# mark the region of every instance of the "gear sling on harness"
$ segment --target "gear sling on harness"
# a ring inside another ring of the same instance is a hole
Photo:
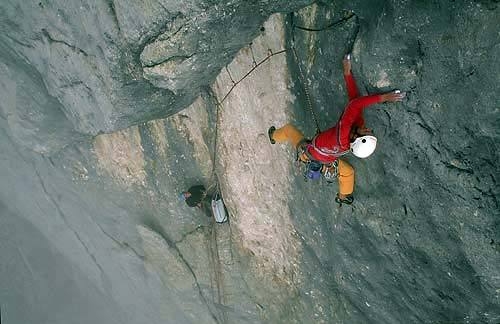
[[[314,138],[312,141],[308,140],[302,140],[297,147],[297,153],[296,160],[300,162],[304,163],[305,167],[303,173],[305,179],[316,180],[320,179],[322,175],[329,182],[333,182],[338,176],[338,159],[332,162],[326,163],[320,162],[313,158],[309,152],[309,149],[312,148],[318,150],[314,145]],[[346,154],[348,152],[342,152],[339,156]]]

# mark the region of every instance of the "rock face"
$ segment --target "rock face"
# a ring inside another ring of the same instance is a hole
[[[500,243],[498,193],[499,83],[500,73],[499,7],[496,1],[425,3],[414,1],[361,1],[317,2],[299,1],[249,2],[171,1],[79,3],[51,2],[25,3],[5,0],[0,5],[0,94],[0,240],[3,260],[0,264],[0,314],[6,323],[499,323]],[[353,71],[362,94],[388,91],[398,88],[409,94],[403,103],[376,105],[367,109],[364,117],[379,139],[377,152],[367,160],[347,159],[356,169],[355,205],[338,207],[333,200],[338,185],[304,180],[294,163],[295,151],[286,145],[269,145],[267,127],[292,122],[308,137],[335,124],[347,101],[342,76],[342,55],[353,52]],[[179,192],[199,182],[214,190],[216,178],[230,214],[230,223],[216,224],[199,209],[191,209],[176,199]]]
[[[272,12],[293,10],[310,2],[302,0],[273,2],[263,1],[234,1],[224,5],[214,4],[209,1],[190,0],[180,3],[176,1],[103,1],[69,5],[64,1],[44,1],[29,3],[18,1],[3,1],[1,5],[2,49],[1,47],[3,96],[7,102],[2,107],[2,114],[8,117],[11,134],[21,143],[43,153],[54,152],[86,135],[107,133],[146,121],[168,116],[186,107],[200,94],[200,88],[209,84],[240,48],[256,35],[261,24]],[[54,132],[53,128],[62,128],[61,132]]]

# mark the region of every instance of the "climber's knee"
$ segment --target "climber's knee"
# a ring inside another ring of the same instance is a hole
[[[279,143],[288,142],[295,147],[301,142],[304,137],[301,131],[297,129],[294,125],[290,124],[287,124],[282,127],[273,131],[272,138],[273,140]]]

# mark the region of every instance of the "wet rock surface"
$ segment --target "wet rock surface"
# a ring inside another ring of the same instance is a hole
[[[425,3],[414,1],[350,1],[309,3],[304,1],[210,3],[206,1],[103,2],[76,6],[55,2],[23,3],[5,0],[0,6],[1,41],[0,50],[0,238],[3,260],[0,264],[0,305],[3,321],[11,323],[499,323],[500,241],[498,202],[499,75],[498,2],[490,1]],[[401,89],[409,94],[403,103],[376,105],[366,110],[364,117],[379,139],[377,152],[367,160],[347,159],[356,169],[355,204],[340,207],[333,201],[338,185],[304,180],[294,161],[295,151],[286,145],[269,145],[267,127],[293,122],[309,137],[335,123],[347,101],[342,75],[342,55],[353,52],[353,71],[362,94]],[[217,177],[230,215],[230,223],[216,224],[201,211],[178,202],[177,193],[199,182],[213,189]]]

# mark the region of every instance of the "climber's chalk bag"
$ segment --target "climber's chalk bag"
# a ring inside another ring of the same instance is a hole
[[[322,164],[319,163],[315,161],[310,161],[310,162],[306,164],[306,169],[304,175],[306,179],[316,180],[321,178],[321,174]]]

